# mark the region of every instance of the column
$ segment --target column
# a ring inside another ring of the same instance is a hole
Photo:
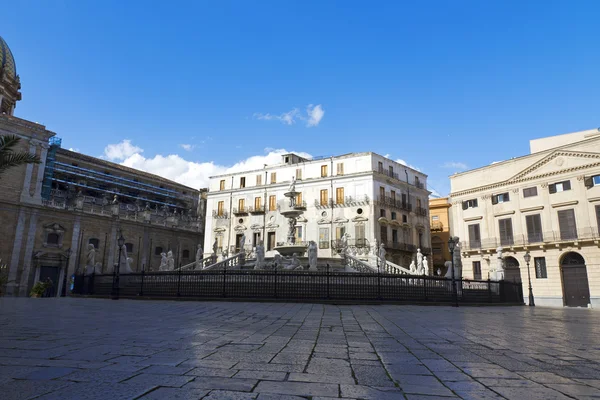
[[[69,259],[69,263],[65,272],[67,275],[67,282],[66,295],[70,295],[70,286],[69,282],[70,278],[74,273],[76,268],[77,258],[79,251],[79,243],[81,227],[81,217],[76,215],[73,227],[71,244],[70,248],[71,250],[71,254]],[[61,282],[61,285],[64,281],[64,278]]]
[[[23,208],[20,208],[18,216],[17,224],[16,228],[14,241],[8,275],[8,281],[6,287],[6,292],[8,296],[17,296],[17,287],[16,280],[20,257],[22,242],[22,238],[25,226],[25,213]]]
[[[25,251],[23,263],[23,269],[20,282],[19,289],[19,296],[27,296],[28,294],[27,290],[30,282],[31,266],[33,259],[33,252],[35,241],[35,236],[37,225],[38,211],[36,210],[32,212],[30,218]]]
[[[21,201],[25,202],[29,202],[31,197],[29,192],[34,164],[29,163],[26,167],[26,171],[22,189],[21,194]],[[35,155],[36,153],[36,145],[33,140],[29,140],[29,153]]]
[[[47,154],[49,146],[47,143],[42,143],[41,146],[42,148],[40,156],[41,162],[38,166],[37,178],[35,186],[34,200],[36,203],[41,202],[41,191],[43,183],[46,163]]]

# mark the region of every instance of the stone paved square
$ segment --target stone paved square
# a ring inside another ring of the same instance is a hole
[[[0,396],[1,400],[54,399],[332,399],[542,399],[600,399],[600,312],[588,309],[561,309],[518,307],[452,307],[381,305],[337,305],[282,303],[149,301],[64,298],[55,299],[0,298]]]

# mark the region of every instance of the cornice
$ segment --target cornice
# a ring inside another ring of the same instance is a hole
[[[558,151],[509,179],[504,181],[461,191],[449,194],[451,197],[462,196],[495,189],[521,183],[529,182],[535,180],[583,170],[596,167],[600,167],[600,154],[595,153],[575,152]],[[532,172],[559,156],[576,156],[581,158],[598,159],[598,162],[569,168],[531,176],[525,176],[529,173]],[[547,187],[547,183],[541,183],[542,187]]]
[[[580,202],[577,200],[573,200],[571,201],[563,202],[551,204],[551,207],[554,208],[562,207],[567,206],[576,205]]]
[[[513,210],[509,211],[506,211],[494,214],[494,217],[499,217],[509,215],[515,214],[515,211]]]
[[[464,222],[468,222],[472,221],[479,220],[483,219],[483,216],[475,216],[477,217],[472,217],[464,218],[463,220]]]
[[[538,206],[525,208],[520,209],[520,212],[527,212],[543,210],[544,209],[544,205],[540,205],[542,206]]]

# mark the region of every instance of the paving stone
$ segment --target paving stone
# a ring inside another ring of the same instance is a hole
[[[236,364],[235,365],[235,369],[245,370],[264,371],[269,371],[292,372],[301,372],[305,369],[303,364],[287,364],[265,363],[257,363],[241,362]]]
[[[0,394],[2,394],[2,398],[8,400],[20,400],[31,399],[35,397],[50,393],[73,384],[72,382],[58,381],[40,381],[34,382],[23,380],[13,381],[0,385]]]
[[[135,376],[121,383],[128,384],[151,384],[156,386],[171,387],[181,387],[195,378],[192,376],[180,376],[172,375],[152,374],[148,374],[142,373]]]
[[[110,383],[106,384],[86,382],[75,383],[53,392],[35,399],[48,400],[104,400],[108,399],[115,400],[128,400],[137,398],[152,390],[157,386],[142,384],[134,384]]]
[[[178,367],[163,365],[153,365],[143,369],[141,372],[145,374],[154,374],[175,375],[184,375],[195,368],[189,367]]]
[[[507,399],[512,400],[532,399],[549,400],[563,400],[572,399],[572,398],[550,388],[542,387],[537,388],[525,387],[491,387],[491,389]]]
[[[600,392],[597,388],[581,384],[546,384],[546,386],[564,394],[575,397],[588,396],[600,398]]]
[[[306,382],[325,383],[330,383],[339,384],[343,383],[348,384],[354,384],[356,383],[354,378],[350,376],[348,377],[327,375],[321,374],[299,373],[290,373],[287,380],[290,381]]]
[[[340,384],[341,397],[368,399],[380,399],[384,400],[399,399],[405,399],[403,392],[399,389],[393,388],[376,388],[360,385],[350,385]]]
[[[318,383],[298,382],[279,382],[261,381],[254,391],[260,393],[265,393],[304,396],[329,396],[336,397],[339,393],[339,388],[337,384]]]
[[[184,387],[189,388],[214,389],[220,390],[243,391],[251,391],[259,380],[253,379],[239,379],[233,378],[211,377],[198,377]]]
[[[243,378],[263,380],[277,381],[281,381],[285,380],[287,374],[286,372],[264,371],[259,371],[241,370],[233,376],[238,379]]]
[[[202,377],[232,377],[238,370],[232,369],[205,368],[199,367],[198,368],[194,368],[188,371],[185,375],[192,375]]]
[[[138,374],[135,372],[127,372],[104,370],[78,370],[62,377],[59,379],[64,380],[78,382],[112,383],[120,382],[128,379]]]
[[[374,386],[379,387],[388,386],[393,387],[395,386],[388,376],[386,371],[383,367],[379,366],[373,366],[353,365],[354,375],[359,385]]]
[[[241,392],[218,390],[212,390],[209,395],[203,398],[203,400],[250,400],[255,399],[258,395],[258,393],[253,393]]]
[[[152,391],[140,398],[140,400],[163,400],[167,399],[172,400],[197,400],[202,398],[208,394],[209,390],[200,389],[174,388],[162,388],[162,387]]]

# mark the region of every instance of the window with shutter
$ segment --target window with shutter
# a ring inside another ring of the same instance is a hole
[[[514,243],[513,239],[512,220],[510,217],[505,219],[501,219],[498,221],[499,225],[500,241],[502,246],[509,246]]]
[[[475,280],[481,280],[481,262],[479,261],[474,261],[472,265],[473,265],[473,276]]]
[[[493,195],[491,198],[492,204],[494,205],[498,203],[498,197],[497,195]]]
[[[569,209],[567,210],[562,210],[558,211],[558,218],[559,222],[560,236],[562,240],[569,240],[577,238],[577,233],[576,222],[575,218],[574,209]]]
[[[271,184],[275,184],[276,182],[276,172],[272,172],[271,175],[271,180],[270,178]]]
[[[468,205],[467,201],[463,201],[462,204],[462,208],[463,210],[467,210],[468,209]]]
[[[328,190],[326,189],[324,189],[320,191],[320,205],[323,206],[327,206],[328,204]]]
[[[595,206],[596,216],[597,223],[597,227],[598,231],[596,232],[600,232],[600,205],[596,205],[598,206]]]
[[[549,185],[549,191],[550,193],[554,193],[566,191],[571,190],[571,185],[569,180],[565,181],[559,182]]]
[[[344,204],[344,199],[345,201],[344,194],[344,188],[336,188],[336,204]]]
[[[533,187],[529,188],[523,189],[523,196],[524,198],[533,197],[537,196],[537,187]]]
[[[381,201],[385,201],[385,189],[384,187],[380,187],[379,190],[379,198],[380,196],[379,200]]]
[[[302,169],[298,168],[297,170],[296,168],[296,179],[298,180],[302,180]]]
[[[271,195],[270,197],[269,195],[269,211],[276,211],[276,197],[275,195]]]
[[[542,236],[541,223],[541,214],[536,214],[534,215],[527,215],[526,218],[527,237],[529,243],[537,243],[542,242],[543,238]]]
[[[261,186],[262,184],[262,175],[258,174],[257,176],[256,174],[256,186]]]
[[[547,278],[547,273],[545,257],[535,257],[534,260],[535,269],[536,273],[536,278],[539,279],[543,279]]]
[[[380,237],[381,243],[384,243],[384,245],[387,245],[387,226],[380,226]]]
[[[470,248],[481,248],[480,228],[479,224],[473,224],[468,226],[469,238],[469,242]]]
[[[344,175],[344,164],[342,163],[338,163],[337,166],[337,175]]]
[[[551,184],[547,187],[549,188],[549,193],[552,194],[556,193],[557,192],[556,185],[557,184]]]
[[[584,179],[584,183],[585,187],[589,189],[590,188],[594,186],[594,181],[593,177],[585,177]]]
[[[366,245],[365,236],[365,225],[355,225],[355,236],[356,246],[360,247],[364,247]]]

